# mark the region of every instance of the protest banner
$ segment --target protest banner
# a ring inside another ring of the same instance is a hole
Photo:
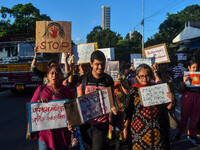
[[[36,21],[36,46],[38,46],[38,53],[56,53],[67,52],[71,52],[71,22],[61,21]]]
[[[90,61],[90,59],[92,52],[96,50],[96,46],[94,46],[98,44],[96,43],[87,43],[85,44],[81,44],[76,47],[78,48],[74,48],[73,51],[73,56],[74,54],[73,58],[73,62],[77,64],[85,63],[89,63]]]
[[[28,103],[28,110],[29,124],[29,128],[30,132],[34,132],[39,131],[53,129],[67,127],[67,121],[66,114],[64,106],[64,103],[68,101],[67,99],[62,99],[64,100],[51,101],[47,103],[36,102],[32,103]]]
[[[140,64],[146,64],[150,66],[150,68],[152,64],[152,60],[148,58],[144,59],[146,58],[136,58],[138,59],[133,59],[134,68],[136,69]]]
[[[142,54],[144,58],[154,58],[155,56],[155,62],[158,63],[165,63],[170,62],[170,60],[168,54],[167,49],[165,44],[159,44],[157,45],[156,45],[142,49]]]
[[[79,125],[84,123],[95,118],[99,117],[103,115],[111,112],[111,108],[114,107],[113,99],[111,89],[110,87],[104,89],[96,91],[78,98],[73,100],[70,102],[64,104],[68,120],[69,124],[72,125]]]
[[[103,52],[105,56],[107,61],[110,61],[115,59],[114,48],[105,48],[101,49],[97,49]]]
[[[105,67],[105,73],[106,73],[112,77],[114,81],[118,81],[119,67],[119,61],[107,61]]]
[[[167,83],[163,83],[165,84],[158,84],[153,86],[143,87],[139,88],[139,93],[141,100],[141,102],[144,107],[156,105],[162,104],[170,102],[170,100],[167,96],[167,92],[169,92],[169,89]]]
[[[131,54],[130,57],[130,63],[133,63],[133,59],[142,58],[142,54]]]
[[[186,84],[187,87],[200,87],[200,72],[190,72],[184,71],[184,75],[187,77]]]
[[[179,53],[178,55],[177,53],[178,61],[183,60],[187,60],[187,54],[185,53]]]

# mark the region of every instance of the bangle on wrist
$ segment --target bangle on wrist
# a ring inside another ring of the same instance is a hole
[[[36,55],[35,57],[34,55],[33,59],[37,59]]]

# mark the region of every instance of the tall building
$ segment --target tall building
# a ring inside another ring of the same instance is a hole
[[[110,6],[102,6],[102,29],[110,29]]]

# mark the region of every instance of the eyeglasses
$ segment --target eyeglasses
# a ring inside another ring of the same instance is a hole
[[[139,77],[139,79],[149,78],[151,76],[147,75],[142,75],[137,77]]]

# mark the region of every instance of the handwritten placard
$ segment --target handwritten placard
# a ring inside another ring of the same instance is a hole
[[[132,54],[131,53],[130,58],[131,63],[133,63],[133,60],[138,58],[142,58],[142,54]]]
[[[146,64],[150,66],[150,68],[152,64],[152,60],[148,58],[144,59],[146,58],[136,58],[138,59],[133,59],[134,68],[138,68],[137,67],[142,64]]]
[[[47,103],[41,103],[37,102],[33,103],[28,103],[28,107],[29,119],[30,132],[34,132],[44,130],[60,128],[67,127],[67,119],[65,110],[64,105],[64,103],[68,101],[67,99],[63,99],[65,100],[51,101]]]
[[[190,72],[184,71],[184,75],[187,77],[186,84],[187,87],[200,87],[200,72]]]
[[[77,46],[77,50],[77,51],[78,52],[74,51],[74,54],[75,58],[73,58],[78,60],[74,60],[75,62],[79,64],[82,63],[88,63],[90,62],[90,58],[92,53],[93,52],[95,51],[95,47],[94,43],[89,43],[91,44],[81,44]],[[76,50],[75,48],[74,50],[75,50]]]
[[[165,44],[159,44],[157,45],[153,45],[155,46],[148,47],[142,50],[143,57],[146,58],[151,58],[155,57],[155,62],[160,63],[165,63],[170,62],[170,60],[168,54],[167,49]]]
[[[108,88],[97,91],[91,93],[78,98],[77,99],[70,102],[64,104],[65,106],[67,116],[69,116],[68,119],[70,125],[77,125],[82,124],[88,121],[101,116],[103,115],[111,112],[111,108],[114,106],[113,101],[112,93],[110,87]],[[74,115],[76,111],[76,116],[70,117],[73,113]]]
[[[38,51],[36,52],[43,53],[56,53],[67,52],[71,52],[71,22],[61,21],[37,21],[36,24],[36,46],[38,46]]]
[[[110,61],[115,59],[114,50],[114,48],[105,48],[101,49],[97,49],[103,52],[105,56],[107,61]]]
[[[167,83],[163,83],[165,84],[158,84],[153,86],[143,87],[140,88],[139,91],[143,106],[146,107],[146,106],[150,106],[162,104],[170,102],[170,100],[167,96],[167,92],[169,92],[169,91]]]
[[[107,61],[105,67],[105,73],[106,73],[112,77],[114,81],[118,81],[119,67],[119,61]]]

